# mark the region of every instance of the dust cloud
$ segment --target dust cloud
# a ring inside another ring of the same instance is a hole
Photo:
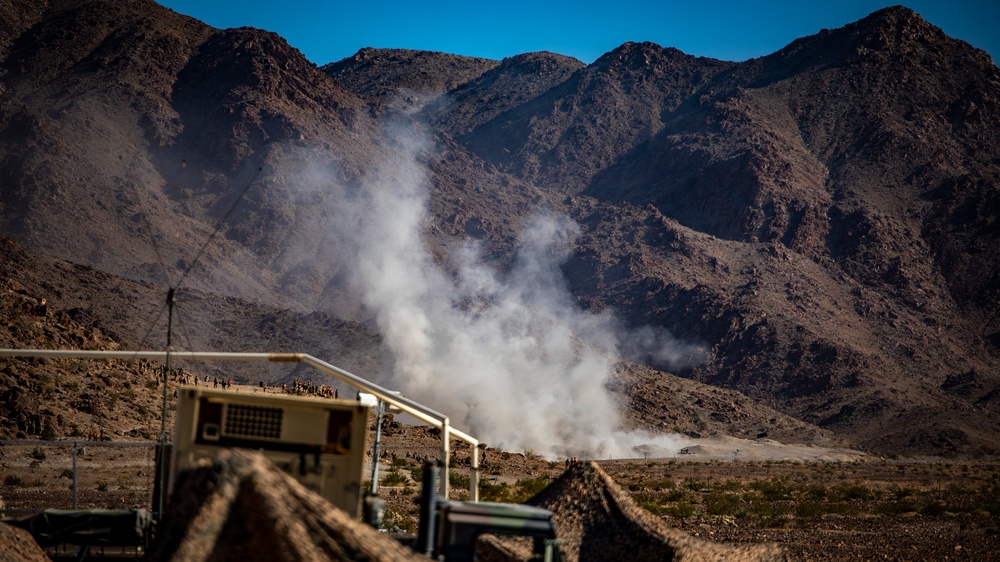
[[[367,175],[363,188],[350,191],[336,186],[337,220],[331,227],[340,254],[352,261],[346,279],[384,337],[388,373],[381,382],[450,416],[453,424],[493,447],[533,452],[549,459],[571,456],[598,458],[640,456],[651,448],[672,453],[680,447],[678,436],[621,431],[615,396],[605,387],[615,363],[624,355],[674,364],[698,351],[673,340],[666,332],[650,328],[628,333],[611,312],[592,313],[575,306],[559,267],[571,250],[579,228],[569,218],[540,212],[520,234],[521,249],[511,270],[501,274],[486,264],[473,243],[453,251],[447,268],[436,264],[421,238],[428,196],[427,173],[419,159],[433,149],[413,128],[391,130],[396,158],[386,159]]]

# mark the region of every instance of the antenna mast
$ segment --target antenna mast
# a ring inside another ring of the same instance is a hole
[[[175,300],[175,288],[171,287],[168,291],[167,301],[168,309],[168,319],[166,345],[163,375],[163,394],[161,422],[159,465],[159,482],[157,515],[162,521],[164,506],[165,483],[166,451],[167,428],[166,424],[168,405],[168,384],[170,369],[170,356],[172,340],[172,319]]]

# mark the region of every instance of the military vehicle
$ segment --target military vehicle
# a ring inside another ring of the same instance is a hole
[[[541,508],[526,505],[483,502],[468,502],[447,500],[436,495],[433,490],[438,467],[430,462],[424,468],[420,525],[415,549],[436,559],[442,559],[448,562],[471,562],[476,560],[477,541],[485,535],[507,535],[532,537],[532,554],[530,560],[542,562],[558,562],[562,561],[552,512]]]

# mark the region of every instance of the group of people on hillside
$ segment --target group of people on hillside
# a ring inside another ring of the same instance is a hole
[[[329,386],[295,380],[291,384],[281,383],[280,393],[317,396],[325,398],[340,399],[339,390]],[[233,380],[205,375],[204,380],[204,386],[229,390],[233,388]],[[199,377],[186,373],[181,368],[173,373],[173,381],[183,384],[190,384],[194,386],[199,386],[201,381]],[[265,381],[260,381],[253,392],[274,392],[275,388],[270,386]]]
[[[294,380],[290,389],[284,383],[282,386],[283,392],[301,395],[310,395],[328,398],[339,399],[339,390],[325,385],[319,385],[302,381]]]
[[[232,386],[232,379],[225,380],[221,380],[217,377],[215,377],[213,383],[213,388],[217,388],[221,385],[224,390],[229,390]],[[206,375],[206,384],[209,378]]]

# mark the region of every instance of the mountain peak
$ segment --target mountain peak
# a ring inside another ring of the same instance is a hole
[[[874,68],[892,67],[890,71],[902,70],[916,66],[935,67],[972,67],[982,63],[993,64],[987,54],[947,35],[939,28],[928,22],[917,13],[905,6],[893,6],[874,12],[861,20],[837,29],[823,29],[819,33],[798,39],[777,52],[759,59],[763,63],[764,75],[769,79],[778,79],[804,72],[808,69],[859,65]]]
[[[698,59],[672,47],[665,48],[655,43],[649,42],[627,42],[600,57],[593,66],[600,68],[628,67],[635,68],[654,65],[660,62],[681,61],[689,61]]]
[[[499,64],[496,60],[457,55],[430,51],[365,47],[351,57],[322,66],[321,70],[355,93],[388,100],[413,97],[421,98],[439,95],[481,75]]]
[[[911,9],[901,6],[894,6],[877,11],[855,24],[865,38],[862,47],[889,54],[901,54],[911,51],[917,46],[950,41],[941,29],[929,23]]]

